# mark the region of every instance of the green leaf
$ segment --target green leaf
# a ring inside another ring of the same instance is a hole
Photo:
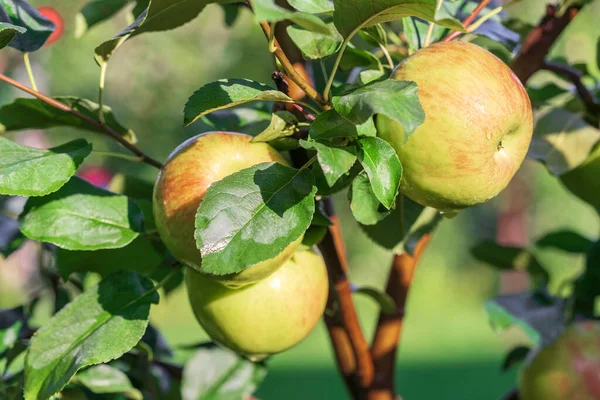
[[[350,44],[345,50],[340,63],[340,69],[347,71],[360,67],[367,68],[374,68],[378,70],[383,71],[383,67],[380,60],[376,56],[370,52],[365,50],[359,49]]]
[[[372,82],[380,80],[386,76],[386,73],[382,71],[378,70],[364,70],[359,73],[358,83],[361,85],[366,85]]]
[[[194,122],[201,117],[214,111],[233,107],[253,101],[294,102],[291,98],[285,94],[275,89],[263,84],[249,80],[243,79],[225,79],[210,83],[202,87],[192,94],[185,106],[184,113],[184,123],[186,126]]]
[[[363,29],[359,33],[362,38],[370,44],[375,47],[382,46],[387,46],[387,35],[384,29],[381,24],[376,24]]]
[[[9,326],[5,328],[0,329],[0,357],[3,357],[5,352],[13,347],[18,340],[20,331],[23,325],[23,321],[19,320]]]
[[[335,110],[329,110],[318,114],[316,118],[311,125],[309,132],[310,138],[314,140],[330,139],[334,138],[343,137],[374,136],[376,135],[376,129],[372,119],[369,119],[361,125],[355,125],[348,120],[339,115]]]
[[[328,185],[332,186],[345,174],[352,168],[357,159],[355,148],[354,146],[335,147],[332,143],[323,141],[322,142],[310,141],[306,141],[302,140],[300,143],[303,148],[316,150],[318,161],[323,171]]]
[[[566,230],[560,230],[562,231],[551,232],[540,239],[536,242],[536,246],[542,248],[554,248],[573,253],[587,253],[594,243],[589,239],[575,232]]]
[[[280,6],[275,3],[274,0],[253,0],[252,5],[256,20],[259,22],[267,21],[273,23],[286,20],[289,20],[306,29],[327,35],[330,31],[326,24],[318,17],[308,13],[291,11]]]
[[[236,273],[260,262],[274,257],[303,234],[310,224],[314,211],[314,198],[316,190],[313,177],[308,169],[297,170],[275,163],[263,163],[238,172],[212,184],[209,188],[197,212],[195,237],[202,256],[201,272],[217,275],[222,275]]]
[[[0,22],[0,49],[6,47],[13,39],[17,34],[22,34],[26,32],[26,29],[6,22]]]
[[[236,107],[238,108],[216,111],[202,117],[201,120],[212,128],[213,130],[244,133],[254,136],[265,130],[272,120],[272,114],[271,110],[250,108],[251,107]],[[262,103],[266,105],[268,103]]]
[[[163,252],[160,246],[144,236],[139,236],[128,245],[118,249],[110,249],[94,251],[72,251],[58,248],[56,251],[56,263],[62,277],[66,280],[70,274],[78,272],[94,272],[104,276],[109,275],[117,271],[126,270],[134,271],[144,275],[149,276],[160,264],[163,258]]]
[[[565,317],[564,300],[555,298],[548,298],[547,297],[526,292],[522,293],[498,296],[486,303],[485,307],[491,322],[494,327],[500,331],[512,326],[519,326],[535,344],[539,344],[546,345],[554,341],[564,329],[565,325]]]
[[[298,132],[298,121],[294,114],[287,111],[278,111],[274,113],[273,112],[271,121],[268,127],[250,141],[252,142],[267,142],[292,135]]]
[[[447,28],[460,31],[464,31],[462,24],[457,20],[448,15],[446,11],[442,8],[436,12],[437,4],[437,0],[334,0],[335,10],[333,15],[335,24],[341,34],[346,38],[353,36],[360,29],[374,25],[399,19],[410,16],[415,16],[430,21]]]
[[[375,195],[367,174],[364,170],[354,179],[348,192],[348,196],[350,201],[350,208],[355,219],[360,223],[364,225],[374,225],[390,214],[390,211],[384,207]]]
[[[330,13],[334,11],[333,1],[329,0],[288,0],[289,5],[293,7],[297,10],[303,12],[315,14],[319,14]]]
[[[97,132],[103,132],[103,128],[85,121],[67,112],[60,110],[37,99],[25,98],[20,98],[11,103],[0,108],[0,133],[17,130],[34,129],[43,129],[62,126],[72,127]],[[89,100],[80,98],[62,96],[54,99],[93,119],[97,119],[99,112],[99,105]],[[130,143],[136,143],[136,137],[133,131],[122,126],[116,119],[110,107],[103,106],[106,124]]]
[[[374,242],[383,247],[398,252],[407,252],[412,255],[417,243],[423,235],[427,234],[433,231],[442,218],[439,212],[432,208],[426,208],[404,196],[400,195],[396,200],[396,206],[389,215],[375,225],[360,225],[363,230]]]
[[[46,41],[56,28],[53,22],[39,13],[36,8],[32,6],[25,0],[0,0],[0,22],[4,23],[2,26],[2,32],[4,32],[7,28],[16,31],[15,26],[25,28],[22,32],[19,30],[20,35],[15,35],[11,32],[2,33],[2,44],[9,38],[6,35],[14,35],[8,46],[23,52],[32,52],[37,50],[43,46]]]
[[[206,346],[199,350],[184,368],[182,383],[182,400],[205,400],[246,399],[255,391],[264,379],[267,373],[267,367],[262,363],[254,363],[228,350],[215,346]]]
[[[556,175],[561,175],[583,163],[596,143],[600,142],[600,130],[590,125],[579,115],[568,111],[562,108],[547,108],[536,114],[536,122],[530,148],[527,157],[544,163],[550,172]]]
[[[125,246],[133,241],[142,229],[142,214],[139,207],[125,197],[102,190],[83,180],[74,177],[58,191],[44,197],[32,198],[28,200],[20,217],[22,233],[30,239],[52,243],[62,248],[70,250],[92,250],[118,248]]]
[[[82,162],[90,153],[93,146],[82,138],[48,150],[36,149],[20,145],[0,136],[0,194],[26,196],[43,196],[56,191],[68,181]]]
[[[484,240],[471,249],[471,253],[477,259],[502,270],[509,269],[528,272],[534,280],[537,287],[545,287],[549,281],[549,275],[545,268],[541,265],[533,253],[525,248],[502,246],[492,241]]]
[[[300,50],[304,58],[308,60],[316,60],[325,58],[333,54],[339,50],[342,42],[342,38],[331,21],[326,23],[329,30],[328,34],[311,31],[295,25],[291,25],[286,28],[288,34],[294,43]]]
[[[413,16],[402,18],[403,32],[407,40],[407,44],[409,51],[409,55],[422,48],[429,28],[429,23]],[[444,33],[444,29],[437,25],[433,27],[432,42],[436,42],[440,35]]]
[[[395,151],[390,144],[379,138],[375,137],[367,137],[358,139],[358,158],[365,170],[368,176],[375,195],[379,200],[387,209],[391,209],[393,205],[399,189],[402,172],[402,166]]]
[[[371,83],[348,93],[332,97],[334,107],[339,114],[356,124],[362,124],[375,114],[383,114],[401,123],[408,136],[425,120],[425,114],[419,102],[417,85],[413,82],[390,79]]]
[[[124,394],[127,398],[137,400],[142,400],[143,396],[132,384],[130,380],[126,374],[120,370],[105,364],[101,364],[89,367],[76,374],[77,381],[92,392],[97,394],[112,393],[119,393]]]
[[[85,5],[75,17],[75,37],[78,38],[82,37],[85,33],[95,25],[103,22],[109,19],[131,2],[128,0],[92,0]]]
[[[99,284],[88,289],[65,307],[37,331],[30,342],[25,361],[25,374],[26,378],[24,394],[25,400],[38,400],[47,399],[62,389],[79,369],[95,364],[104,363],[119,357],[136,345],[142,337],[147,327],[150,305],[158,303],[158,296],[150,280],[132,272],[120,272],[104,279]]]
[[[132,24],[116,36],[100,45],[95,49],[96,59],[99,64],[106,63],[118,47],[128,39],[147,32],[154,32],[171,30],[181,26],[189,22],[198,16],[207,4],[217,2],[217,0],[151,0],[146,10],[140,14]]]
[[[392,314],[396,312],[397,308],[395,303],[393,299],[386,293],[379,290],[375,288],[369,287],[361,287],[352,291],[355,293],[365,295],[371,298],[376,301],[380,308],[383,314]]]

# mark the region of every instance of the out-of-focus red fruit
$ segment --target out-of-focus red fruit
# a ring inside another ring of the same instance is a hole
[[[103,188],[107,188],[112,178],[112,173],[104,167],[96,166],[91,166],[89,167],[84,167],[78,172],[78,176],[96,186]]]
[[[43,16],[50,20],[55,24],[56,28],[46,41],[46,45],[49,45],[59,40],[62,36],[64,32],[64,21],[61,15],[57,10],[52,7],[45,6],[43,7],[39,7],[38,10]]]
[[[571,326],[552,344],[544,349],[533,358],[532,362],[521,371],[519,383],[519,395],[522,400],[600,400],[600,321],[582,321]]]

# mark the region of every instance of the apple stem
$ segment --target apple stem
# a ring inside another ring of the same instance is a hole
[[[38,90],[33,72],[30,61],[29,55],[28,51],[23,53],[24,64],[30,81],[31,87],[34,91]]]

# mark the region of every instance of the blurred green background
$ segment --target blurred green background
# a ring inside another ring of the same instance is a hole
[[[405,400],[442,399],[470,400],[497,399],[515,385],[516,371],[501,372],[502,357],[516,344],[526,343],[525,336],[517,330],[495,332],[489,324],[484,309],[484,302],[502,290],[517,290],[528,282],[523,275],[504,280],[494,269],[474,261],[468,250],[482,238],[494,238],[498,229],[498,216],[514,198],[524,199],[522,224],[527,244],[556,229],[570,229],[589,237],[595,238],[600,229],[595,211],[571,195],[540,165],[527,160],[512,187],[492,202],[467,210],[454,219],[442,221],[420,265],[409,298],[406,321],[399,353],[398,390]],[[161,161],[183,140],[207,129],[201,122],[183,130],[183,106],[192,92],[204,84],[220,78],[243,77],[269,84],[273,65],[264,37],[246,10],[231,30],[225,25],[223,11],[217,6],[208,6],[198,19],[175,31],[143,35],[125,43],[112,59],[108,70],[105,100],[122,123],[137,132],[140,148]],[[74,39],[74,16],[85,2],[80,0],[32,2],[55,7],[64,15],[67,30],[63,41],[31,55],[40,90],[53,95],[72,95],[96,99],[99,69],[93,59],[93,48],[120,31],[128,22],[124,12],[112,21],[95,27],[81,39]],[[260,399],[345,399],[345,390],[336,368],[324,325],[320,323],[311,335],[297,347],[269,360],[269,375],[257,394]],[[383,288],[392,255],[374,244],[365,236],[350,215],[345,193],[335,198],[346,240],[353,284]],[[163,331],[171,345],[192,344],[205,340],[206,336],[193,317],[183,289],[179,289],[152,309],[152,321]],[[551,251],[539,254],[540,261],[552,271],[554,289],[565,279],[576,276],[582,265],[582,258]],[[93,155],[85,165],[104,165],[112,170],[140,174],[152,181],[157,171],[140,164]],[[379,310],[371,299],[355,296],[360,319],[370,338]],[[9,51],[3,53],[2,65],[17,79],[26,82],[19,53]],[[61,143],[82,133],[63,129],[47,130],[49,143]],[[117,145],[86,132],[86,139],[93,141],[95,150],[119,151]],[[1,85],[0,89],[4,102],[22,94]],[[531,13],[532,23],[539,18],[534,9]]]

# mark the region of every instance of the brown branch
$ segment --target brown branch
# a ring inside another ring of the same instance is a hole
[[[95,119],[83,114],[60,102],[52,98],[34,90],[0,73],[0,80],[9,84],[20,90],[25,92],[33,96],[47,104],[60,110],[71,114],[95,127],[102,133],[110,137],[119,143],[124,147],[140,158],[140,161],[159,169],[162,168],[162,164],[147,155],[134,145],[130,143],[124,138],[107,125]]]
[[[330,298],[329,302],[338,317],[337,321],[331,316],[325,317],[336,354],[337,362],[355,398],[360,398],[360,391],[365,390],[371,385],[374,373],[372,360],[368,344],[363,334],[353,302],[350,284],[347,277],[349,271],[342,237],[339,222],[335,216],[330,199],[324,199],[327,211],[333,223],[320,245],[328,270],[331,289],[330,296],[335,293],[335,299]]]
[[[276,38],[273,38],[274,44],[274,54],[284,68],[286,74],[299,88],[305,92],[307,96],[313,100],[322,107],[327,108],[327,103],[323,97],[298,73],[280,46]],[[261,22],[260,25],[264,33],[268,40],[271,38],[271,26],[266,22]]]
[[[548,5],[546,9],[546,13],[539,25],[529,32],[518,54],[512,62],[512,69],[524,85],[532,75],[542,67],[545,58],[551,47],[559,36],[567,26],[578,14],[579,8],[574,6],[569,8],[559,15],[556,7]]]
[[[482,0],[465,19],[462,24],[464,29],[467,29],[479,14],[492,0]],[[454,31],[444,38],[441,42],[448,42],[460,36],[463,32],[458,31]]]
[[[555,73],[561,75],[573,83],[580,98],[589,112],[593,114],[600,112],[600,104],[592,92],[583,84],[582,79],[584,74],[580,71],[568,65],[549,61],[544,61],[539,69],[544,69]]]
[[[430,240],[430,234],[426,234],[418,241],[413,257],[405,253],[396,255],[393,260],[386,290],[387,294],[392,297],[397,307],[396,312],[391,314],[380,313],[376,331],[371,349],[375,370],[375,378],[368,394],[368,400],[395,400],[395,389],[394,384],[397,347],[401,337],[405,313],[405,308],[408,294],[418,263]]]

